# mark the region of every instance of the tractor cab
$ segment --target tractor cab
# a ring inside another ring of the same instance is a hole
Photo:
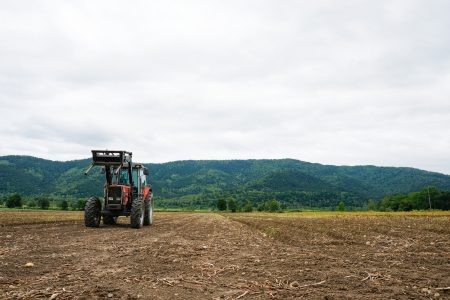
[[[146,181],[146,177],[149,173],[147,168],[143,167],[143,165],[141,164],[133,164],[132,169],[132,180],[130,180],[128,169],[127,167],[122,168],[117,175],[113,175],[112,182],[112,184],[125,185],[130,185],[130,182],[133,182],[133,187],[137,188],[143,185],[145,185]]]
[[[111,181],[106,184],[105,196],[105,207],[109,210],[120,210],[124,207],[131,211],[131,203],[129,199],[140,197],[145,197],[151,190],[147,183],[146,175],[148,175],[148,169],[141,164],[134,164],[133,162],[131,173],[127,167],[123,167],[118,170],[113,168],[111,171]]]

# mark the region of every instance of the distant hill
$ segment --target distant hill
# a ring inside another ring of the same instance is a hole
[[[151,163],[144,164],[150,168],[149,179],[160,206],[173,207],[212,207],[218,198],[234,197],[241,203],[250,200],[256,203],[275,198],[292,207],[310,206],[321,207],[333,207],[340,201],[344,201],[348,207],[362,207],[370,197],[376,200],[386,195],[418,191],[427,186],[433,186],[450,192],[450,176],[411,168],[402,168],[367,166],[334,166],[311,163],[290,159],[280,159],[278,160],[235,160],[221,161],[217,160],[181,161],[157,164]],[[94,170],[89,176],[82,175],[90,163],[89,159],[60,162],[25,156],[1,156],[0,161],[0,194],[17,192],[23,195],[50,195],[80,198],[102,194],[103,176]]]

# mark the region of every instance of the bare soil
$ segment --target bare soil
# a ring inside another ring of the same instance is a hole
[[[120,225],[85,228],[81,220],[34,224],[4,224],[0,229],[0,297],[7,299],[98,299],[288,299],[292,298],[321,299],[437,299],[450,299],[450,216],[400,216],[304,218],[300,215],[288,217],[283,214],[264,215],[250,214],[173,213],[155,213],[155,225],[138,230],[129,227],[127,218],[123,218]]]

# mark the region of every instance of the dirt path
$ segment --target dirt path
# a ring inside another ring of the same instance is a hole
[[[80,221],[43,224],[0,227],[0,296],[9,299],[29,299],[33,298],[80,299],[104,298],[121,299],[251,299],[320,298],[324,299],[351,298],[440,298],[448,296],[445,291],[423,290],[421,286],[414,287],[400,278],[391,278],[388,285],[381,277],[387,274],[374,274],[368,267],[367,280],[362,268],[346,269],[346,263],[335,263],[342,261],[346,251],[351,251],[352,244],[344,244],[329,248],[314,248],[320,253],[310,253],[308,248],[291,240],[287,243],[272,237],[256,226],[215,214],[159,213],[153,226],[137,230],[129,228],[127,224],[90,229],[84,227]],[[429,271],[434,284],[450,284],[448,277],[439,281],[440,276],[450,275],[448,250],[444,248],[441,253],[428,255],[440,255],[438,273],[432,274],[432,265]],[[396,268],[391,262],[380,256],[381,263],[384,259],[387,267]],[[24,267],[27,262],[34,263],[33,267]],[[347,265],[357,265],[357,260]],[[338,281],[334,276],[340,276]]]

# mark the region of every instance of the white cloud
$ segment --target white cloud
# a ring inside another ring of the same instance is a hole
[[[0,5],[0,109],[0,155],[23,154],[62,160],[88,157],[91,148],[117,148],[131,150],[139,161],[157,162],[184,159],[280,158],[286,157],[331,164],[366,164],[408,166],[450,173],[448,122],[450,118],[450,20],[447,16],[450,6],[447,1],[389,1],[203,1],[95,1],[3,1]]]

